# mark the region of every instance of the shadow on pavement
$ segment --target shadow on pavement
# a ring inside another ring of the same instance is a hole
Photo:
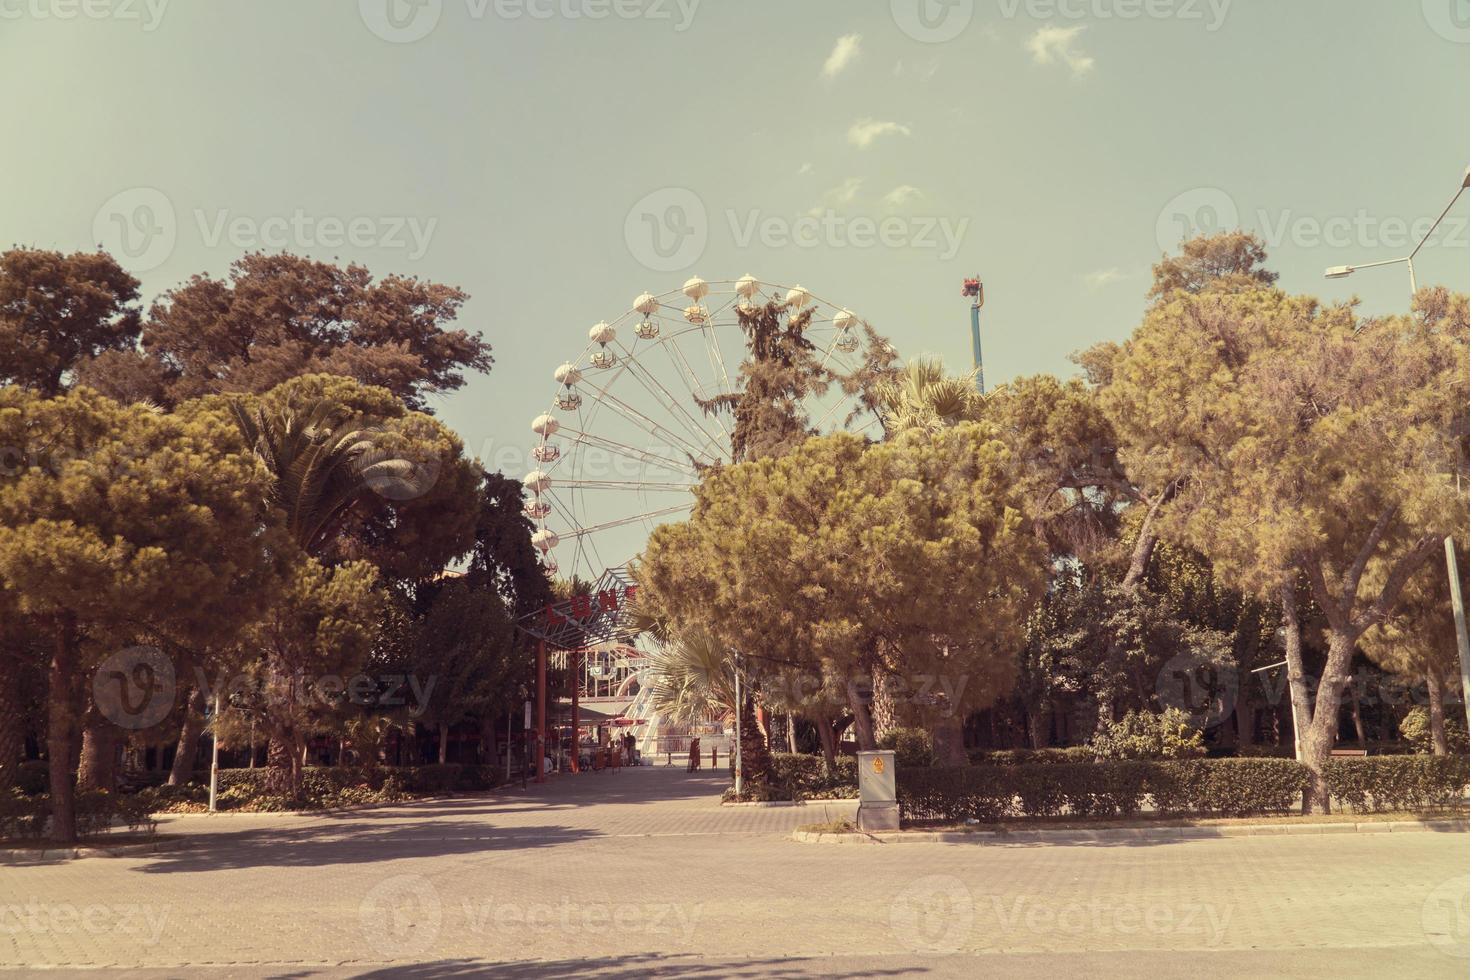
[[[620,957],[502,963],[490,963],[472,960],[446,960],[416,965],[394,966],[359,974],[359,978],[378,980],[435,980],[439,978],[485,977],[509,980],[552,978],[597,977],[609,980],[640,980],[644,978],[665,978],[683,980],[712,980],[716,978],[807,978],[812,977],[869,978],[915,976],[930,972],[923,967],[868,968],[851,971],[833,971],[830,960],[811,958],[753,958],[707,962],[697,959],[640,954]],[[280,979],[303,976],[299,974],[281,974]]]
[[[505,828],[481,822],[433,820],[409,817],[392,824],[365,821],[332,823],[300,830],[262,829],[192,835],[189,849],[159,853],[137,870],[153,874],[267,867],[304,867],[370,863],[408,858],[428,858],[500,850],[526,850],[568,843],[602,836],[598,831],[553,825]]]

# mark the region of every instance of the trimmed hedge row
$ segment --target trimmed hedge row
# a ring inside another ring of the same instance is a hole
[[[152,801],[128,794],[117,794],[97,790],[78,793],[75,798],[76,825],[78,836],[89,837],[108,832],[116,822],[121,822],[130,830],[151,832],[157,827],[152,815],[156,808]],[[0,794],[0,839],[36,838],[44,835],[50,816],[50,800],[47,794],[28,795],[13,789],[9,794]]]
[[[1307,769],[1291,759],[1241,758],[1002,766],[898,770],[898,796],[903,819],[918,822],[990,821],[1018,817],[1109,817],[1134,815],[1150,804],[1159,814],[1242,817],[1290,811],[1299,807],[1310,780]],[[1458,804],[1470,783],[1470,757],[1415,756],[1333,760],[1326,771],[1332,794],[1339,804],[1361,812],[1415,811]]]
[[[1417,755],[1413,756],[1381,756],[1352,759],[1335,759],[1328,763],[1325,773],[1333,798],[1359,812],[1408,812],[1459,805],[1464,798],[1466,788],[1470,783],[1470,755],[1455,755],[1441,757]]]

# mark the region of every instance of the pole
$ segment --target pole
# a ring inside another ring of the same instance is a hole
[[[219,726],[221,719],[221,694],[217,689],[215,697],[214,714],[212,733],[212,749],[208,812],[213,813],[217,812],[218,781],[219,765]]]
[[[508,785],[511,778],[512,752],[512,720],[513,714],[512,709],[507,708],[507,721],[505,759],[505,780]]]
[[[1462,694],[1468,725],[1470,725],[1470,633],[1467,629],[1466,614],[1457,564],[1457,556],[1453,537],[1447,537],[1445,541],[1446,557],[1457,636],[1462,688]]]
[[[539,640],[537,651],[537,686],[535,754],[534,764],[536,769],[535,783],[544,783],[546,778],[544,762],[547,737],[547,720],[546,716],[547,702],[547,657],[545,640]]]
[[[571,652],[570,659],[571,701],[571,773],[580,773],[580,715],[579,698],[581,682],[581,650]]]
[[[743,740],[742,736],[743,702],[739,654],[734,656],[735,670],[736,716],[735,732],[736,736],[735,755],[735,788],[737,799],[743,792]]]
[[[980,394],[984,395],[986,391],[983,362],[983,353],[981,329],[981,311],[983,303],[983,297],[977,297],[972,306],[972,337],[974,366],[976,377],[976,381]]]

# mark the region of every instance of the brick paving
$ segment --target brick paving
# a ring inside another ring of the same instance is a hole
[[[457,975],[556,976],[600,971],[607,976],[843,975],[1054,976],[1062,969],[1102,976],[1151,970],[1161,976],[1350,976],[1391,967],[1395,977],[1470,977],[1470,834],[1415,834],[1105,843],[824,847],[795,843],[786,836],[796,825],[824,818],[823,808],[720,808],[718,779],[658,769],[564,777],[529,791],[328,815],[232,815],[176,817],[164,829],[191,837],[189,848],[142,857],[0,867],[0,968],[100,968],[168,977],[206,971],[245,976]]]

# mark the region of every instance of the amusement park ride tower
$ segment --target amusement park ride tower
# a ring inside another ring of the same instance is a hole
[[[980,320],[985,300],[984,284],[979,276],[964,280],[963,296],[973,299],[971,310],[971,324],[974,368],[977,387],[982,395],[986,393]]]

